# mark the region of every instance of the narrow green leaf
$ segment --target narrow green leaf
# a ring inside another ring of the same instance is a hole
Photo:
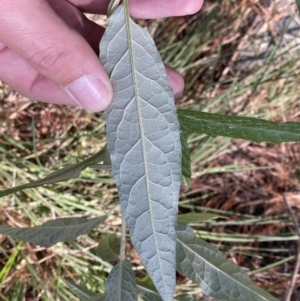
[[[120,245],[120,241],[119,237],[115,234],[110,234],[103,238],[99,243],[96,249],[96,255],[100,257],[103,261],[114,261],[119,259]]]
[[[189,147],[186,139],[184,135],[181,131],[180,136],[182,148],[182,164],[181,162],[182,168],[182,181],[186,188],[187,189],[189,189],[191,184],[191,178],[192,174],[191,169],[191,160]]]
[[[125,262],[121,260],[111,271],[108,277],[106,285],[105,297],[105,301],[137,301],[137,292],[135,276],[130,265]]]
[[[239,267],[226,259],[222,253],[210,244],[196,237],[193,232],[192,228],[186,225],[178,223],[176,227],[177,239],[177,246],[176,250],[177,258],[177,271],[201,286],[203,293],[219,300],[234,301],[244,301],[248,300],[263,301],[280,301],[254,284],[245,272]]]
[[[114,98],[111,105],[105,113],[107,127],[108,147],[111,156],[112,170],[118,189],[123,214],[130,232],[131,239],[156,287],[164,301],[173,301],[176,276],[175,252],[176,240],[175,225],[177,215],[181,173],[181,149],[179,128],[173,94],[167,78],[164,65],[152,39],[148,31],[135,24],[130,18],[128,12],[127,1],[123,1],[124,5],[119,6],[109,19],[107,28],[100,44],[100,59],[112,82],[114,93]]]
[[[93,297],[96,297],[97,295],[97,294],[89,290],[85,287],[77,284],[72,281],[66,279],[62,279],[62,280],[68,287],[71,291],[73,293],[81,299],[85,301],[85,300],[89,300]]]
[[[82,218],[62,218],[45,222],[45,223],[39,226],[27,228],[13,228],[6,226],[0,226],[0,234],[8,235],[15,239],[19,239],[28,242],[45,247],[49,247],[59,242],[68,242],[73,241],[79,236],[89,232],[95,227],[102,223],[107,219],[107,215],[97,218],[90,219]]]
[[[211,136],[225,136],[233,138],[249,140],[259,143],[265,141],[267,142],[278,143],[289,141],[300,141],[300,123],[293,122],[279,123],[249,117],[233,116],[227,116],[221,115],[182,109],[183,110],[178,110],[178,115],[182,130],[189,132],[193,132],[204,133]]]
[[[24,190],[24,189],[33,188],[49,184],[53,184],[58,182],[67,180],[71,179],[75,179],[79,177],[82,170],[86,169],[87,167],[92,166],[100,161],[104,161],[104,165],[107,167],[110,163],[109,156],[106,147],[100,151],[92,156],[86,159],[81,162],[68,166],[53,172],[48,175],[42,179],[26,184],[21,185],[4,190],[0,190],[0,197],[1,197]]]
[[[181,223],[186,224],[197,223],[206,222],[213,219],[221,217],[215,214],[203,213],[188,213],[186,214],[182,214],[178,216],[178,222]]]

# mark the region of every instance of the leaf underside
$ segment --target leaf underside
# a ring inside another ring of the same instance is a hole
[[[113,267],[108,277],[106,285],[105,298],[102,300],[109,301],[137,301],[137,292],[136,285],[135,276],[130,265],[125,262],[121,260],[117,265]]]
[[[238,266],[227,260],[223,254],[212,245],[200,239],[195,236],[192,229],[187,225],[178,223],[176,227],[177,237],[177,248],[176,252],[177,256],[177,271],[189,278],[200,286],[204,294],[215,298],[219,300],[236,301],[279,301],[279,300],[257,286],[256,287],[245,272]]]
[[[96,255],[102,259],[104,261],[114,261],[119,259],[120,244],[120,240],[116,234],[114,233],[115,234],[110,234],[104,237],[99,243],[96,249]]]
[[[108,149],[111,157],[113,174],[117,185],[123,214],[130,232],[131,239],[156,287],[164,301],[173,301],[173,297],[175,285],[175,254],[176,238],[175,227],[178,205],[181,171],[181,149],[179,127],[173,95],[166,75],[165,68],[148,31],[135,24],[128,16],[125,8],[122,4],[109,19],[107,28],[100,44],[100,59],[112,82],[114,94],[112,105],[106,110],[105,115],[107,127]]]
[[[35,227],[13,228],[6,226],[0,226],[0,234],[8,235],[15,239],[19,239],[28,242],[45,247],[49,247],[59,242],[68,242],[73,241],[79,236],[87,233],[97,226],[105,221],[107,217],[107,215],[101,217],[90,219],[82,218],[78,217],[72,218],[62,218],[48,221],[41,225]]]

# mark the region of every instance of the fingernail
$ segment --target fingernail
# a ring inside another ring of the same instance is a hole
[[[76,80],[72,83],[68,85],[65,89],[69,96],[80,106],[89,111],[94,112],[100,111],[105,109],[110,103],[110,98],[108,94],[108,91],[106,87],[99,79],[92,75],[88,75],[80,78]]]

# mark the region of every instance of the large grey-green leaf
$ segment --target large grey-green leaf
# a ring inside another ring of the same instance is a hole
[[[137,285],[137,288],[140,299],[141,299],[144,301],[162,301],[162,299],[158,293],[154,290],[149,287],[146,287],[141,285]],[[180,295],[176,296],[174,300],[183,301],[196,301],[192,296],[185,294],[184,295]]]
[[[105,297],[105,301],[137,301],[137,293],[135,276],[130,265],[125,262],[121,260],[111,271],[108,277],[106,285]]]
[[[51,184],[66,180],[78,178],[80,175],[81,171],[90,166],[94,167],[96,165],[98,169],[102,169],[100,164],[95,164],[101,161],[105,162],[104,163],[104,169],[109,169],[110,160],[107,151],[106,147],[100,151],[90,157],[86,159],[81,162],[65,167],[51,173],[42,179],[25,184],[3,190],[0,190],[0,197],[2,197],[14,193],[21,191],[25,189],[39,187],[47,184]]]
[[[234,116],[227,116],[183,109],[178,111],[178,114],[182,130],[189,132],[198,132],[213,136],[224,136],[258,142],[267,141],[265,142],[279,143],[289,141],[300,141],[300,123],[294,122],[278,123],[260,119],[250,117]]]
[[[10,235],[13,238],[18,239],[38,245],[40,245],[47,248],[59,242],[68,242],[73,241],[79,236],[89,232],[95,227],[102,223],[107,219],[107,215],[100,217],[91,219],[81,218],[62,218],[48,221],[43,224],[39,226],[26,228],[13,228],[6,226],[0,226],[0,234]]]
[[[245,272],[239,267],[226,259],[222,253],[210,244],[196,237],[193,232],[192,228],[186,225],[178,223],[176,227],[177,235],[177,245],[176,252],[177,270],[182,274],[201,286],[203,293],[219,300],[236,301],[280,301],[254,284]]]
[[[172,91],[168,82],[163,62],[148,31],[138,26],[129,18],[126,6],[121,5],[109,19],[107,29],[100,44],[100,59],[112,82],[114,93],[113,103],[105,112],[107,128],[108,147],[111,157],[113,175],[116,181],[120,197],[122,212],[130,232],[131,239],[163,300],[168,301],[173,300],[175,284],[175,259],[176,237],[175,227],[178,205],[181,171],[181,149],[179,127]]]
[[[82,301],[105,301],[106,299],[106,295],[104,294],[101,295],[99,294],[95,296],[88,299],[82,299]]]
[[[85,287],[77,284],[72,281],[66,279],[62,279],[63,282],[68,286],[70,290],[82,300],[87,301],[85,300],[89,300],[93,297],[96,297],[96,293],[93,292],[89,290]]]

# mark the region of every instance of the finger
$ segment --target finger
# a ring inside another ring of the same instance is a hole
[[[130,12],[133,17],[147,19],[168,17],[173,16],[180,16],[193,14],[199,11],[203,4],[203,0],[147,0],[149,1],[143,0],[130,0],[129,3],[130,8]]]
[[[108,6],[111,0],[67,0],[71,3],[81,10],[81,11],[89,13],[106,15]]]
[[[52,81],[41,75],[21,57],[6,47],[0,42],[0,79],[23,95],[32,100],[40,101],[54,104],[77,105],[69,95],[63,91],[63,89]]]
[[[0,28],[6,28],[6,30],[0,32],[0,40],[11,50],[16,53],[28,63],[39,74],[54,82],[58,86],[62,88],[71,98],[73,102],[78,104],[90,111],[97,111],[102,110],[110,104],[112,97],[112,90],[110,82],[96,55],[86,41],[74,30],[67,26],[51,8],[47,2],[32,0],[19,0],[17,7],[12,0],[2,0],[0,3],[0,10],[12,12],[9,14],[2,14],[0,21]],[[32,85],[41,78],[37,77],[33,80]],[[35,14],[33,19],[31,12],[39,12]]]
[[[90,21],[82,12],[68,1],[56,0],[47,0],[51,7],[60,18],[72,28],[77,31],[80,35],[84,37],[89,44],[97,55],[99,55],[99,44],[100,40],[104,33],[105,29],[94,22]]]
[[[130,12],[133,17],[138,18],[142,18],[151,19],[174,16],[180,16],[193,14],[199,11],[203,4],[203,0],[129,0]],[[68,0],[83,11],[98,14],[106,14],[108,5],[110,1],[108,0],[103,0],[99,2],[99,0]]]
[[[175,97],[176,98],[180,97],[183,93],[184,89],[184,80],[181,74],[172,68],[168,66],[166,66],[166,70],[167,76],[168,78]]]
[[[47,78],[39,75],[35,69],[31,66],[21,57],[6,47],[0,42],[0,78],[9,85],[24,95],[33,100],[41,101],[54,104],[75,105],[77,104],[55,83]],[[176,71],[170,67],[166,66],[167,75],[175,97],[181,96],[184,88],[184,84],[182,76]]]

